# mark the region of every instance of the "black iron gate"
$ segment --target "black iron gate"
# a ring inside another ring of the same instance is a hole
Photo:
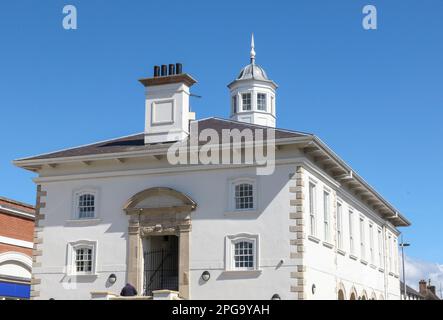
[[[175,247],[170,249],[164,249],[152,251],[148,251],[144,253],[144,295],[148,296],[152,295],[152,291],[165,289],[178,291],[178,251]]]

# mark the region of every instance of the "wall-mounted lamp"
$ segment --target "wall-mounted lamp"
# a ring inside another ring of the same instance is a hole
[[[272,300],[281,300],[281,298],[278,294],[274,294],[271,299]]]
[[[108,281],[110,284],[114,284],[116,281],[117,280],[117,276],[115,274],[111,274],[108,278]]]
[[[210,277],[210,273],[208,271],[204,271],[201,276],[201,279],[206,282],[209,281]]]
[[[312,286],[312,290],[311,288],[312,292],[313,296],[314,295],[316,290],[316,287],[314,283]]]

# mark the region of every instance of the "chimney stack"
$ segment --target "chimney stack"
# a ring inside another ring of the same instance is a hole
[[[195,119],[195,114],[190,112],[189,99],[191,86],[197,82],[188,74],[182,74],[182,63],[164,64],[160,66],[155,66],[153,77],[138,80],[145,86],[145,143],[161,143],[185,140],[189,134],[189,122]]]

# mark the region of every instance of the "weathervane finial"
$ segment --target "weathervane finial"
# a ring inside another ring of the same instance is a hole
[[[252,32],[251,43],[251,49],[250,56],[252,65],[253,64],[255,63],[255,58],[256,54],[255,49],[254,34]]]

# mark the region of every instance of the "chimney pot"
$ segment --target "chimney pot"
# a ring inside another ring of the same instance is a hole
[[[176,74],[182,74],[182,64],[180,63],[176,63]]]
[[[167,65],[162,65],[161,68],[161,76],[167,76]]]
[[[173,64],[169,64],[169,73],[170,77],[171,75],[175,75],[175,65]]]
[[[154,77],[159,77],[160,73],[160,67],[158,66],[154,66]]]

